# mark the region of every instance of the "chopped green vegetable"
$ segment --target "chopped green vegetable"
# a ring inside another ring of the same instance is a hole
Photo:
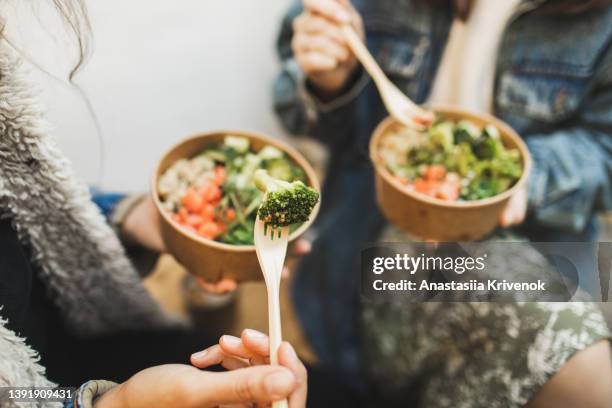
[[[439,198],[443,195],[439,187],[444,184],[451,184],[460,191],[456,199],[465,200],[476,200],[491,197],[501,193],[512,187],[522,175],[523,166],[518,149],[508,149],[503,143],[498,129],[490,124],[481,129],[472,122],[467,120],[456,122],[441,120],[434,123],[425,134],[406,134],[411,140],[423,136],[419,143],[397,143],[398,133],[390,133],[388,137],[393,137],[396,142],[385,144],[384,137],[381,143],[381,157],[385,157],[389,171],[410,188]],[[444,179],[438,180],[428,179],[426,172],[441,165],[448,172]],[[396,146],[408,146],[402,150]],[[458,176],[459,184],[454,183]],[[447,180],[450,176],[452,183]]]
[[[265,162],[264,167],[267,171],[270,176],[274,178],[286,181],[293,181],[298,180],[304,182],[306,181],[306,176],[304,172],[301,168],[294,165],[285,158],[277,158],[279,159],[268,160]]]
[[[228,135],[224,139],[224,144],[225,146],[234,150],[239,153],[244,153],[248,152],[250,147],[250,143],[249,139],[243,137]]]
[[[280,178],[286,182],[307,182],[307,178],[303,169],[282,151],[272,145],[265,146],[258,151],[253,150],[249,139],[237,136],[227,135],[221,143],[209,145],[199,154],[192,158],[177,161],[160,179],[160,197],[175,221],[193,233],[202,237],[234,245],[253,245],[253,233],[257,212],[262,203],[264,195],[255,185],[254,176],[257,170],[268,171],[275,177]],[[292,224],[289,230],[299,227],[299,220],[297,224]],[[308,187],[301,185],[310,192]]]
[[[258,156],[263,160],[285,159],[284,158],[284,153],[280,150],[273,146],[269,145],[264,147],[258,152]]]
[[[455,128],[454,133],[454,144],[466,143],[471,144],[478,138],[480,132],[476,125],[471,122],[466,120],[461,120],[463,121],[458,122]]]
[[[291,183],[271,177],[265,170],[260,169],[255,172],[255,184],[262,192],[266,193],[265,197],[258,211],[258,216],[265,224],[275,228],[306,222],[309,218],[312,211],[319,199],[319,193],[314,189],[307,186],[301,181],[295,181]]]
[[[449,122],[441,122],[431,127],[429,131],[430,139],[432,143],[441,147],[446,151],[449,151],[452,147],[454,143],[454,137],[453,133],[454,127],[453,123]]]

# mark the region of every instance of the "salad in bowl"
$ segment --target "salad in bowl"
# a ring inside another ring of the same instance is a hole
[[[275,139],[249,132],[230,131],[210,133],[193,137],[177,144],[162,158],[153,180],[153,195],[162,219],[162,235],[169,252],[191,272],[213,281],[223,278],[249,280],[261,278],[253,240],[253,232],[257,215],[273,228],[284,226],[290,226],[290,240],[294,240],[306,230],[317,214],[319,197],[319,184],[313,169],[297,151]],[[265,188],[275,189],[274,193],[268,193],[264,201]]]

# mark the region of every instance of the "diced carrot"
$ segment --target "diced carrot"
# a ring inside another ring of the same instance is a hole
[[[204,196],[206,192],[209,188],[212,183],[213,185],[212,181],[208,180],[206,181],[204,181],[197,189],[198,193],[204,197]]]
[[[186,193],[182,199],[182,203],[187,210],[192,213],[196,213],[200,212],[204,203],[201,196],[197,193],[195,189],[189,188]]]
[[[213,180],[213,181],[217,186],[221,186],[224,183],[226,175],[225,168],[221,166],[217,166],[215,169],[215,174]]]
[[[415,124],[425,126],[429,125],[432,123],[433,119],[432,117],[422,116],[418,116],[418,115],[413,117],[413,120]]]
[[[184,207],[181,207],[179,210],[177,215],[178,217],[179,222],[183,223],[185,220],[188,214],[188,210]]]
[[[197,229],[198,228],[206,221],[201,215],[194,214],[190,214],[185,218],[185,223],[192,226]]]
[[[236,216],[236,211],[232,208],[228,208],[226,211],[225,217],[229,223],[235,220]]]
[[[211,221],[214,219],[215,213],[215,209],[214,205],[207,203],[203,206],[203,208],[200,214],[206,221]]]
[[[205,238],[212,239],[216,238],[219,234],[219,229],[218,225],[214,222],[212,221],[208,221],[210,222],[206,222],[200,226],[198,230],[198,234]]]
[[[204,196],[205,200],[210,203],[213,202],[217,201],[221,198],[222,194],[222,190],[218,186],[214,184],[210,184],[206,190],[205,189]]]
[[[431,165],[426,168],[424,176],[425,179],[431,181],[435,180],[438,181],[443,180],[446,175],[446,170],[444,166],[440,165]]]
[[[227,228],[225,224],[221,221],[218,221],[217,224],[218,230],[220,235],[226,232]]]
[[[434,197],[438,188],[440,183],[435,181],[425,180],[420,178],[413,181],[412,188],[416,191],[423,194]]]

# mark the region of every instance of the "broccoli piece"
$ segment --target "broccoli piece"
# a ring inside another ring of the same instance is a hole
[[[222,150],[218,149],[208,149],[204,151],[199,155],[208,158],[214,161],[215,162],[219,162],[224,163],[228,160],[226,155]]]
[[[429,136],[432,143],[441,147],[446,151],[451,150],[454,143],[454,137],[453,132],[454,126],[452,122],[442,122],[437,124],[429,129]]]
[[[270,176],[276,179],[282,180],[288,182],[293,181],[294,178],[292,166],[290,164],[287,160],[281,158],[281,159],[270,160],[265,163],[265,168]]]
[[[490,138],[496,139],[500,139],[500,137],[499,130],[494,125],[490,124],[488,124],[483,130],[483,135]]]
[[[467,143],[472,145],[479,135],[479,129],[472,122],[465,120],[461,120],[456,126],[454,132],[454,144]]]
[[[299,180],[303,182],[306,180],[306,176],[304,172],[300,167],[295,165],[286,158],[277,158],[279,159],[268,160],[265,162],[264,167],[265,169],[271,177],[285,181],[291,182],[294,181]]]
[[[250,143],[249,139],[243,137],[228,135],[224,139],[224,146],[232,149],[239,153],[244,153],[248,152],[250,147]]]
[[[231,164],[229,167],[230,173],[227,179],[226,184],[231,188],[238,190],[246,189],[247,187],[252,186],[252,182],[254,173],[261,163],[261,158],[255,154],[249,153],[244,156],[237,157]]]
[[[270,145],[268,145],[264,147],[258,152],[258,156],[263,160],[270,160],[279,159],[283,158],[284,154],[282,151],[275,147]]]
[[[501,157],[504,153],[505,149],[500,137],[499,132],[496,127],[489,125],[486,126],[481,135],[474,144],[474,152],[477,157],[482,160],[487,159],[491,159],[497,157]]]
[[[265,224],[274,228],[288,226],[293,224],[306,222],[309,218],[312,211],[319,199],[319,193],[314,189],[305,185],[302,181],[296,181],[291,183],[273,178],[264,169],[258,169],[255,173],[255,185],[266,194],[264,199],[258,210],[258,216]]]

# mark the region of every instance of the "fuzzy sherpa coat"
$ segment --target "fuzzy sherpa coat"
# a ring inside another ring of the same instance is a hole
[[[0,43],[0,209],[14,220],[14,226],[21,241],[31,249],[34,263],[38,266],[49,296],[59,307],[69,327],[78,335],[92,335],[119,330],[146,328],[161,328],[175,326],[177,321],[163,313],[146,291],[116,236],[90,198],[87,187],[75,177],[68,161],[60,151],[44,120],[41,107],[37,103],[36,87],[27,80],[28,74],[25,64],[16,52],[7,45]],[[45,370],[37,362],[37,353],[28,346],[27,339],[20,338],[6,327],[6,322],[0,318],[0,386],[40,386],[51,385],[45,377]]]

